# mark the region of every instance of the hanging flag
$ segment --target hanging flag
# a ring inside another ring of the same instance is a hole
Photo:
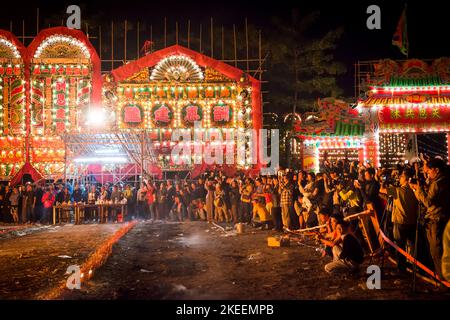
[[[408,56],[409,42],[408,44],[407,28],[406,7],[406,5],[399,20],[395,34],[393,35],[392,44],[396,46],[400,49],[401,53],[407,56]]]

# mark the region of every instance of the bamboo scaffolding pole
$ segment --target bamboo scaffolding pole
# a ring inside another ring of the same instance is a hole
[[[214,42],[213,37],[214,33],[213,26],[213,19],[211,16],[211,26],[210,30],[211,36],[211,58],[214,58]]]
[[[150,25],[150,40],[151,44],[150,47],[151,45],[150,49],[150,52],[153,52],[153,27],[154,26]]]
[[[188,20],[187,31],[187,47],[190,48],[190,20]]]
[[[225,59],[224,55],[225,57],[224,48],[224,27],[222,24],[221,33],[221,44],[222,54],[221,59],[223,60]]]
[[[236,68],[237,66],[237,49],[236,28],[235,24],[233,24],[233,36],[234,52],[234,62]]]
[[[258,42],[259,48],[258,52],[259,64],[259,69],[262,70],[262,41],[261,30],[259,30],[258,35]],[[259,79],[261,82],[262,78],[262,72],[263,71],[259,72]]]
[[[247,66],[246,70],[248,71],[246,71],[248,74],[249,66],[249,60],[248,62],[249,57],[248,36],[248,27],[247,18],[245,18],[245,28],[246,44],[246,54]]]
[[[137,38],[136,42],[137,48],[136,46],[137,50],[137,59],[141,58],[140,57],[140,23],[138,20],[137,25]]]
[[[125,20],[124,23],[124,64],[128,63],[127,62],[127,20]]]
[[[114,23],[115,22],[111,21],[111,70],[115,69],[114,68]]]
[[[167,19],[165,16],[164,21],[164,48],[168,47],[167,46]]]
[[[101,25],[99,25],[99,32],[98,30],[99,34],[99,55],[101,61],[102,59],[102,38]]]
[[[202,24],[200,24],[199,40],[199,52],[202,53]]]
[[[39,8],[37,8],[36,13],[36,36],[39,32]]]

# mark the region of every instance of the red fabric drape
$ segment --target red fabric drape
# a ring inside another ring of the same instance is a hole
[[[24,165],[15,175],[10,181],[10,185],[13,186],[21,182],[22,178],[25,174],[30,174],[33,181],[35,182],[42,179],[43,178],[41,174],[37,169],[36,169],[28,162],[24,164]]]

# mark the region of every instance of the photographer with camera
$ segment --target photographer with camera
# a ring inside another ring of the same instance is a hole
[[[445,227],[449,219],[450,211],[449,199],[450,199],[450,189],[448,178],[445,174],[445,163],[440,159],[435,158],[426,162],[424,168],[424,172],[428,177],[429,182],[428,191],[426,192],[418,180],[414,183],[410,183],[411,187],[415,190],[415,197],[426,207],[425,218],[425,228],[428,241],[429,249],[433,261],[435,273],[442,279],[441,260],[443,252],[443,247],[442,240]]]
[[[325,206],[329,208],[333,208],[333,213],[336,214],[340,213],[340,203],[338,194],[337,190],[338,180],[338,176],[336,171],[333,167],[328,174],[324,174],[323,178],[324,182],[324,195],[322,203],[322,206]]]
[[[384,182],[379,192],[393,198],[392,220],[393,224],[393,236],[395,241],[399,247],[406,251],[406,245],[409,240],[412,248],[415,241],[415,237],[417,218],[419,205],[413,191],[409,185],[409,181],[413,183],[417,182],[412,178],[414,174],[410,171],[404,170],[400,176],[399,181],[399,186],[394,186]],[[406,258],[396,250],[397,258],[397,268],[400,273],[406,273]]]
[[[361,177],[357,180],[354,181],[354,186],[359,192],[363,201],[366,207],[368,203],[372,203],[374,207],[378,220],[381,221],[381,215],[383,211],[383,207],[379,193],[380,186],[379,182],[375,180],[375,168],[370,167],[365,169],[363,174],[364,180],[363,182],[360,181]]]

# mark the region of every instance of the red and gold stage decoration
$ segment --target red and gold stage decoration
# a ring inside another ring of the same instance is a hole
[[[206,138],[209,128],[225,137],[231,134],[237,135],[238,130],[249,129],[260,129],[262,124],[261,109],[260,82],[251,77],[245,77],[242,71],[189,49],[176,45],[147,55],[133,62],[112,71],[113,81],[116,88],[114,93],[117,97],[116,112],[119,116],[118,129],[127,132],[142,130],[149,131],[153,144],[153,150],[161,168],[165,170],[178,169],[191,169],[194,163],[202,155],[193,155],[190,164],[185,161],[174,161],[171,157],[171,149],[179,143],[171,141],[172,130],[180,128],[194,140],[194,123],[200,124],[202,132],[196,132],[198,137]],[[193,141],[188,145],[193,148],[198,142],[204,147],[209,142]],[[250,168],[250,163],[238,163],[240,168]],[[111,102],[104,94],[104,102]]]
[[[7,179],[16,173],[24,163],[25,159],[26,110],[26,88],[24,64],[25,49],[15,36],[9,32],[0,30],[0,179]]]
[[[200,121],[202,121],[203,117],[203,111],[202,107],[198,104],[189,103],[187,104],[181,108],[181,120],[183,125],[186,126],[193,126],[195,122]]]
[[[62,165],[64,160],[65,148],[60,136],[70,131],[81,130],[79,116],[83,109],[94,102],[99,103],[101,95],[100,61],[93,47],[81,31],[58,27],[41,31],[26,49],[10,32],[0,30],[0,141],[0,156],[3,156],[0,174],[3,178],[10,177],[19,171],[15,167],[21,168],[24,163],[31,163],[36,167],[48,172]],[[51,139],[51,146],[46,145],[47,139]]]
[[[30,140],[31,148],[30,159],[33,165],[47,174],[52,170],[60,169],[64,163],[66,148],[60,137],[67,133],[81,131],[84,124],[83,117],[87,114],[89,106],[95,102],[99,103],[101,90],[100,65],[98,56],[86,37],[82,32],[62,27],[42,30],[29,46],[28,51],[31,57],[30,64],[30,116],[31,120],[30,127]]]
[[[303,166],[308,170],[319,171],[319,162],[323,160],[335,160],[339,159],[358,160],[362,161],[365,160],[365,125],[364,120],[356,109],[350,108],[349,104],[343,101],[332,98],[318,99],[318,112],[312,112],[304,114],[301,121],[297,121],[294,126],[295,135],[303,142]]]
[[[197,137],[205,138],[220,133],[225,137],[233,136],[232,144],[235,149],[237,133],[246,129],[262,129],[262,115],[260,82],[236,68],[178,45],[154,52],[114,70],[102,78],[99,57],[85,35],[79,30],[58,27],[42,30],[26,49],[10,32],[0,31],[0,154],[3,160],[0,169],[1,179],[7,179],[16,173],[21,172],[13,181],[19,181],[30,167],[47,176],[57,176],[62,170],[71,171],[73,166],[67,163],[67,157],[73,160],[81,149],[95,153],[95,147],[72,147],[80,134],[114,135],[117,145],[130,138],[127,134],[141,134],[144,140],[148,136],[155,151],[154,158],[162,160],[157,164],[152,164],[152,171],[179,169],[192,169],[193,162],[168,159],[172,149],[179,142],[171,142],[172,130],[180,128],[194,139],[195,125],[201,124]],[[96,114],[107,117],[107,126],[102,123],[96,129],[87,119]],[[245,162],[238,163],[239,168],[248,169],[254,167],[249,157]],[[197,142],[202,148],[210,145],[211,139],[206,141],[188,142],[193,149]],[[196,154],[191,160],[203,162],[202,155]],[[228,141],[217,147],[224,148],[229,145]],[[250,147],[246,143],[245,148],[248,156]],[[152,148],[145,143],[140,148]]]
[[[375,128],[383,143],[381,155],[385,164],[392,158],[397,161],[404,152],[397,149],[401,146],[396,141],[404,140],[392,135],[435,133],[444,133],[450,131],[450,58],[441,58],[429,63],[415,59],[399,62],[388,60],[384,60],[374,65],[375,72],[373,76],[368,79],[369,90],[365,98],[360,100],[358,105],[365,113],[376,115]]]

